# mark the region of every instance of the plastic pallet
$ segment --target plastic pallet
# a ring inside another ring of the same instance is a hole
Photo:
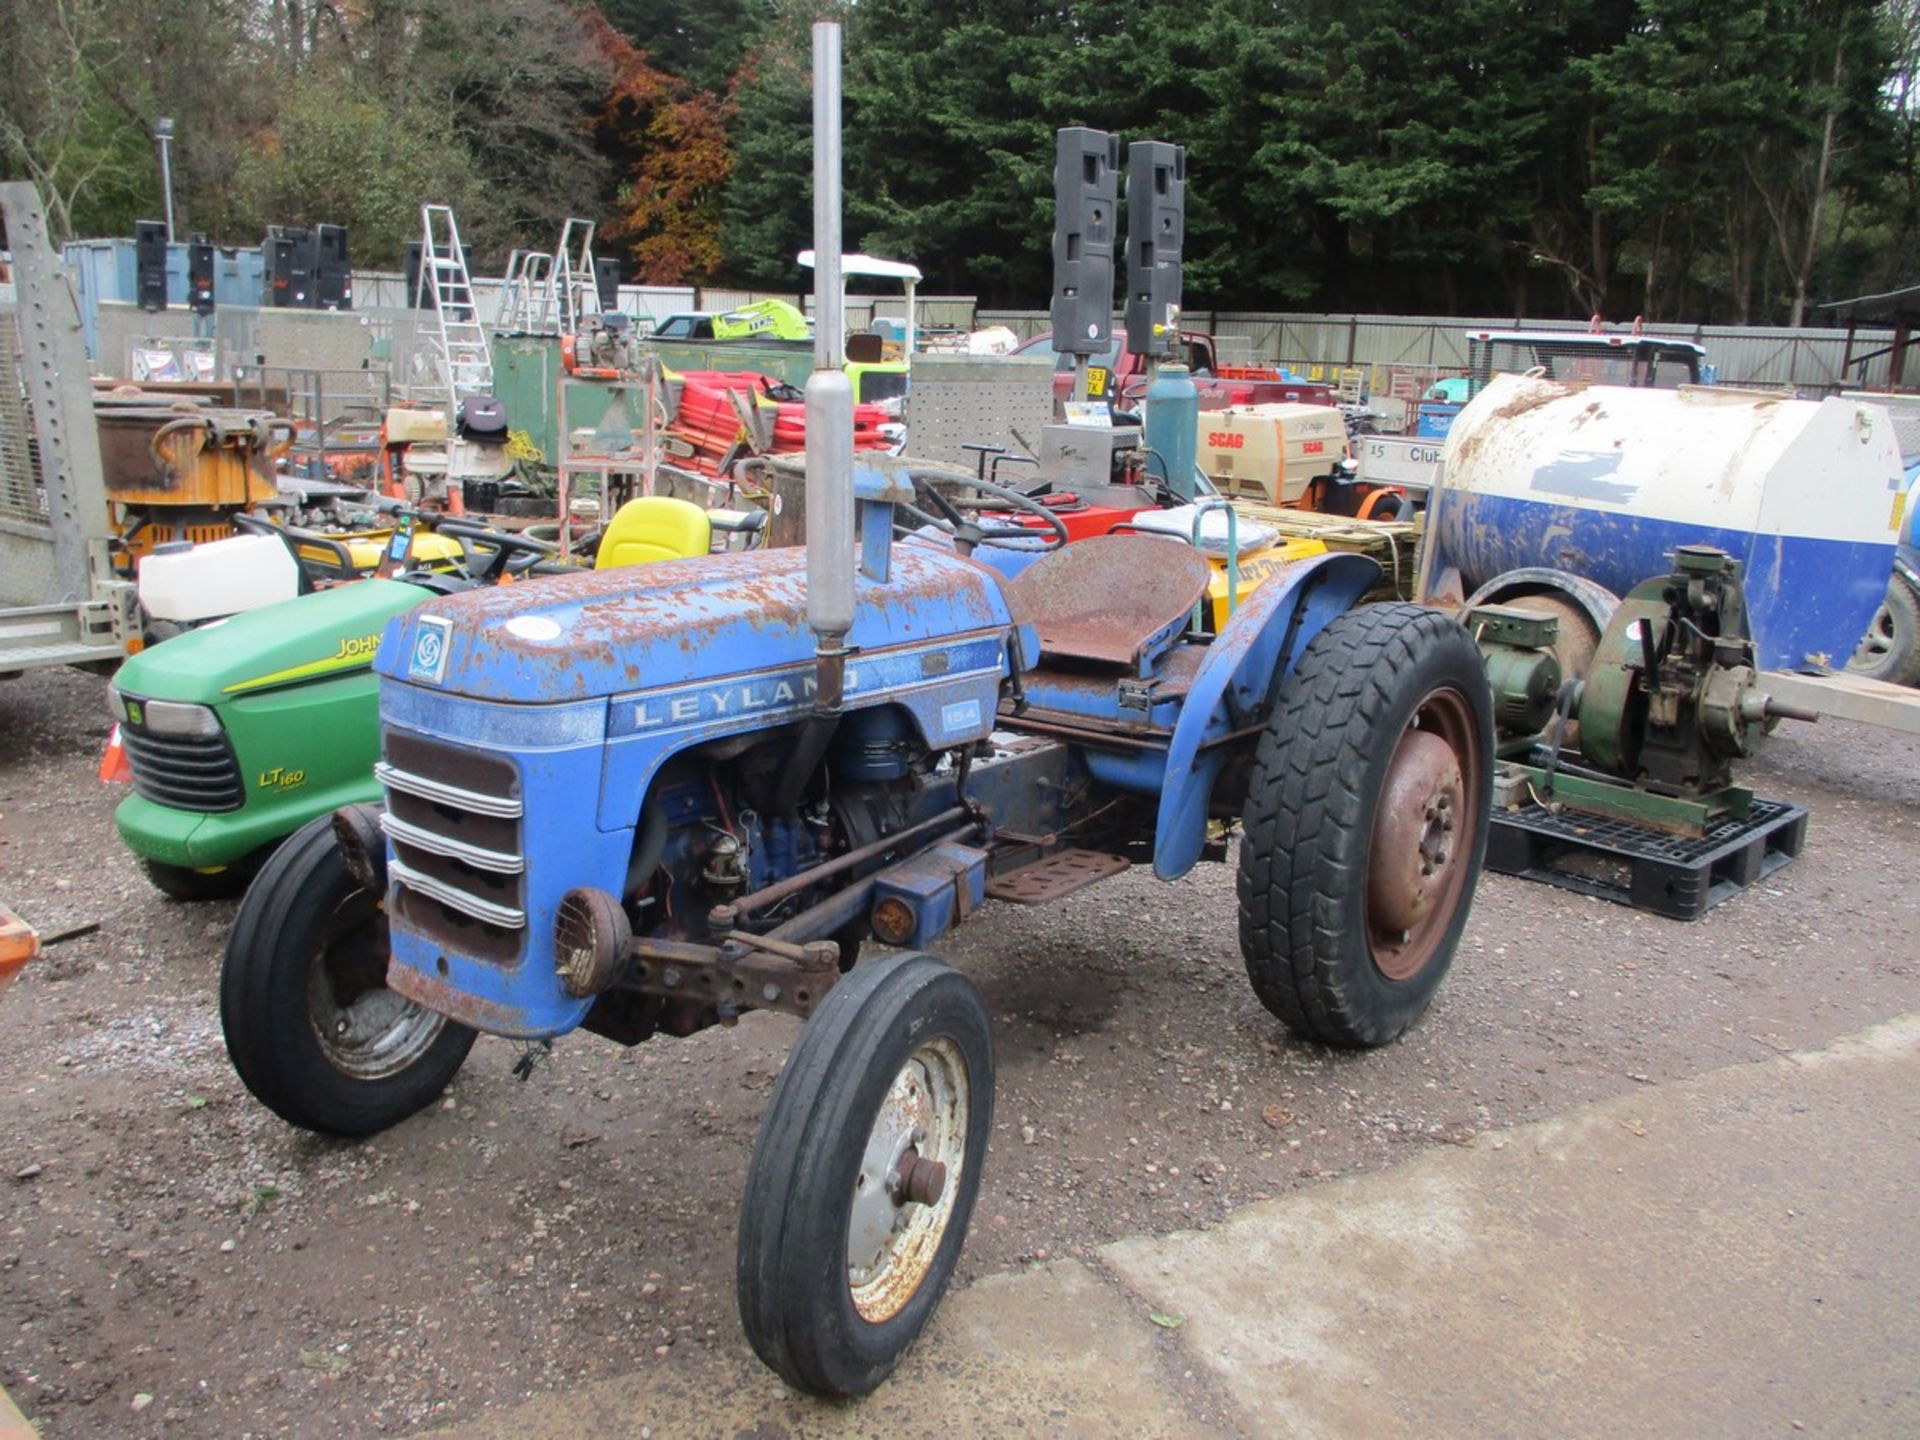
[[[1538,804],[1493,815],[1485,865],[1496,872],[1535,880],[1688,922],[1788,863],[1803,847],[1809,815],[1804,807],[1755,798],[1747,819],[1723,821],[1698,840],[1639,825],[1570,811],[1554,815]]]

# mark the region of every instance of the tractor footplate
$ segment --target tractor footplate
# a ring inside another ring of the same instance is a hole
[[[1554,813],[1537,804],[1493,815],[1485,863],[1488,870],[1543,882],[1681,920],[1696,920],[1707,910],[1787,864],[1803,846],[1809,814],[1803,807],[1755,798],[1748,817],[1721,819],[1699,840],[1622,820],[1572,812]]]
[[[985,889],[988,896],[1013,903],[1034,904],[1055,900],[1129,868],[1131,862],[1124,858],[1100,852],[1081,849],[1066,849],[1019,869],[987,880]]]

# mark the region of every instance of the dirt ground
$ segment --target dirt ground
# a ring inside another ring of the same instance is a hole
[[[524,1085],[508,1074],[519,1048],[484,1038],[441,1104],[370,1144],[328,1143],[290,1129],[251,1100],[226,1063],[214,998],[220,953],[233,905],[169,903],[147,885],[111,829],[116,793],[94,779],[106,727],[103,680],[61,671],[0,684],[0,896],[44,930],[98,920],[99,931],[55,946],[0,1003],[0,1380],[49,1439],[162,1434],[283,1436],[400,1433],[462,1419],[616,1371],[685,1365],[705,1346],[746,1354],[732,1303],[735,1212],[757,1123],[796,1022],[775,1016],[627,1051],[584,1035],[565,1041]],[[1812,808],[1808,850],[1786,869],[1690,926],[1524,882],[1488,877],[1455,969],[1428,1018],[1397,1045],[1370,1055],[1335,1054],[1293,1042],[1253,998],[1236,952],[1231,869],[1209,865],[1171,889],[1136,872],[1042,910],[995,907],[944,948],[980,982],[996,1015],[1000,1086],[993,1148],[959,1283],[1129,1234],[1206,1224],[1240,1204],[1553,1113],[1567,1105],[1824,1042],[1920,1004],[1920,742],[1841,723],[1784,731],[1746,777],[1761,793]]]

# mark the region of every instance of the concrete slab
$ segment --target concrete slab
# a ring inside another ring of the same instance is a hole
[[[1632,1094],[1243,1210],[1214,1230],[1128,1240],[1100,1250],[1092,1267],[1073,1261],[989,1278],[951,1297],[920,1344],[878,1394],[855,1404],[824,1404],[790,1394],[739,1343],[675,1355],[625,1376],[533,1402],[447,1434],[474,1440],[592,1440],[596,1437],[961,1435],[1394,1437],[1909,1436],[1920,1433],[1920,1036],[1920,1014],[1835,1044]]]
[[[571,1393],[553,1396],[448,1434],[465,1440],[637,1440],[646,1429],[656,1436],[824,1437],[937,1434],[1106,1438],[1121,1425],[1130,1437],[1186,1437],[1220,1432],[1203,1401],[1190,1405],[1163,1364],[1169,1348],[1162,1332],[1124,1294],[1076,1261],[987,1279],[949,1298],[898,1372],[874,1396],[856,1404],[829,1404],[797,1396],[761,1367],[743,1344],[699,1357],[685,1356]]]
[[[0,1388],[0,1440],[38,1440],[38,1433],[22,1414],[4,1388]]]
[[[1249,1431],[1293,1436],[1504,1435],[1920,1434],[1920,1205],[1912,1185],[1920,1170],[1920,1016],[1817,1053],[1731,1069],[1589,1107],[1387,1170],[1247,1209],[1213,1231],[1122,1242],[1101,1253],[1114,1272],[1153,1308],[1188,1318],[1180,1340],[1245,1412]]]

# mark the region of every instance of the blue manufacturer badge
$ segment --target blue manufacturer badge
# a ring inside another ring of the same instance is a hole
[[[981,727],[981,707],[978,700],[969,700],[964,702],[950,703],[943,706],[941,719],[943,738],[976,732]]]
[[[409,663],[409,678],[439,685],[444,678],[450,645],[451,621],[437,617],[422,617],[418,623]]]

